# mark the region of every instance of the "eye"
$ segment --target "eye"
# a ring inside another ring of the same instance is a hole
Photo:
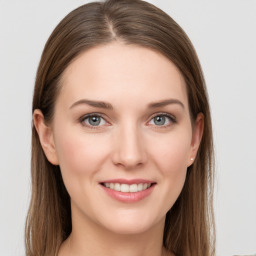
[[[173,123],[176,123],[176,121],[174,117],[168,114],[164,113],[162,114],[158,114],[156,115],[150,120],[149,125],[162,126],[167,126]]]
[[[107,123],[103,117],[101,115],[97,114],[90,114],[85,116],[81,119],[81,123],[86,126],[92,127],[96,127],[105,125]]]

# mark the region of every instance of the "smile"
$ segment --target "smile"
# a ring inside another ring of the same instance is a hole
[[[103,189],[107,195],[108,195],[112,198],[123,203],[134,203],[142,200],[150,195],[153,191],[157,184],[157,183],[152,181],[141,179],[125,180],[127,179],[116,179],[114,180],[109,180],[101,182],[100,184]]]
[[[146,190],[147,189],[153,184],[149,183],[145,183],[133,184],[129,184],[111,183],[103,183],[103,187],[104,186],[113,190],[123,192],[128,192],[133,193]]]

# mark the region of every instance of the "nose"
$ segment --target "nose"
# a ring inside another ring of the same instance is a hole
[[[116,132],[114,140],[115,144],[112,157],[114,164],[121,166],[126,169],[130,170],[142,165],[147,161],[147,155],[145,150],[145,146],[142,134],[139,128],[134,125],[127,125],[124,127],[120,127]]]

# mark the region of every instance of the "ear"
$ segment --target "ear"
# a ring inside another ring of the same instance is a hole
[[[59,163],[57,155],[54,141],[53,132],[51,127],[45,124],[45,122],[43,114],[40,109],[36,109],[33,114],[33,119],[34,125],[38,134],[40,141],[41,145],[46,156],[49,162],[53,164],[54,165],[58,165]]]
[[[192,129],[192,133],[191,148],[189,157],[188,162],[188,166],[192,165],[196,157],[201,141],[203,133],[204,127],[204,115],[201,113],[200,112],[197,116],[195,123],[193,125]]]

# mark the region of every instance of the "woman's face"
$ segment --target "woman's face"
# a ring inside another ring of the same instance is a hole
[[[47,130],[48,146],[43,146],[49,161],[55,164],[59,164],[65,185],[70,196],[73,221],[80,225],[91,223],[99,227],[120,234],[129,234],[143,232],[157,225],[163,225],[167,211],[171,208],[178,197],[183,187],[186,175],[187,167],[191,165],[200,141],[203,122],[199,116],[192,131],[185,81],[175,65],[162,55],[152,50],[134,45],[126,45],[119,43],[112,43],[107,45],[95,47],[83,53],[69,65],[62,76],[61,85],[61,90],[56,102],[54,118],[51,127]]]

